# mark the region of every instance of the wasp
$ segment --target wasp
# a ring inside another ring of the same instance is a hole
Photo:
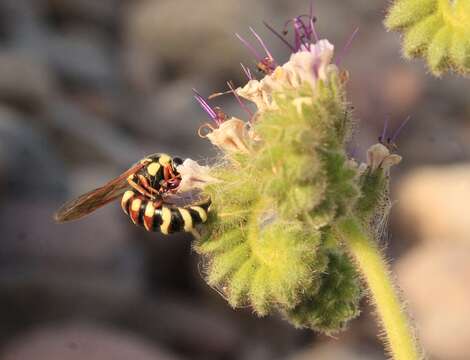
[[[164,154],[152,154],[141,160],[126,171],[99,188],[90,191],[64,204],[54,215],[54,220],[60,223],[79,219],[114,200],[121,197],[121,207],[134,224],[142,226],[148,231],[160,232],[166,234],[183,231],[192,233],[195,226],[206,222],[211,201],[210,197],[197,202],[179,206],[175,203],[171,203],[165,200],[175,194],[181,181],[181,176],[176,168],[183,163],[182,159]]]

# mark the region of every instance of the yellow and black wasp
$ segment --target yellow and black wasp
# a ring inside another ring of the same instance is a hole
[[[55,213],[54,218],[57,222],[65,222],[82,218],[102,206],[122,196],[121,205],[123,210],[130,218],[134,224],[142,226],[148,231],[156,231],[165,234],[184,231],[192,233],[194,226],[206,222],[211,201],[209,197],[198,202],[179,206],[166,200],[167,196],[175,193],[181,181],[181,176],[176,168],[183,163],[182,159],[164,154],[153,154],[141,160],[119,176],[102,186],[84,194],[66,203]]]

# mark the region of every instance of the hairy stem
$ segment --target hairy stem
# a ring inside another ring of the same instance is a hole
[[[418,346],[414,333],[397,293],[390,275],[390,271],[382,256],[377,244],[366,234],[357,220],[353,218],[346,218],[337,225],[337,230],[354,258],[357,265],[366,283],[370,293],[371,298],[376,306],[378,317],[384,329],[388,346],[394,360],[417,360],[422,358]]]

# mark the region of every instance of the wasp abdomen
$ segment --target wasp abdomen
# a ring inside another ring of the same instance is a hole
[[[164,234],[168,234],[182,231],[189,232],[193,230],[194,226],[203,223],[207,220],[207,214],[211,203],[210,199],[201,204],[179,207],[167,205],[157,201],[153,201],[142,195],[131,190],[127,190],[122,197],[121,205],[123,210],[130,218],[134,224],[142,226],[148,231],[153,231],[160,232]]]

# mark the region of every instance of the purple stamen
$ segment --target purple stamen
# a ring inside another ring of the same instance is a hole
[[[406,124],[408,123],[411,118],[411,116],[408,116],[402,123],[392,136],[390,140],[391,143],[394,143],[397,137]]]
[[[217,115],[215,112],[203,97],[198,93],[196,89],[192,88],[194,89],[192,89],[195,94],[194,97],[196,100],[200,105],[204,111],[208,114],[210,118],[216,122],[218,124],[219,124]]]
[[[263,24],[277,37],[287,46],[288,46],[291,51],[295,52],[296,50],[286,39],[273,28],[267,23],[268,22],[263,21]]]
[[[317,42],[319,41],[319,38],[314,25],[315,20],[316,20],[314,16],[314,9],[313,0],[310,2],[309,13],[309,23],[310,27],[311,35],[313,34],[316,43]],[[311,38],[310,39],[311,41]]]
[[[319,41],[319,37],[314,24],[314,19],[312,16],[310,19],[310,25],[311,33],[312,33],[315,40],[315,42],[317,42]]]
[[[239,96],[236,92],[233,86],[229,80],[227,83],[227,84],[231,91],[234,95],[237,101],[242,108],[243,109],[247,112],[250,118],[250,120],[253,116],[253,114],[243,102]]]
[[[294,19],[292,19],[294,30],[294,38],[295,48],[297,52],[300,49],[302,42],[301,43],[300,31],[295,17]]]
[[[248,79],[249,80],[253,80],[253,77],[251,72],[250,69],[244,66],[243,63],[240,63],[241,66],[244,72]]]
[[[388,115],[385,119],[383,128],[382,133],[382,134],[379,138],[379,142],[381,142],[385,141],[386,137],[387,129],[388,127],[389,117]]]
[[[235,33],[236,37],[244,44],[246,48],[250,50],[255,57],[259,62],[263,61],[263,58],[256,50],[251,44],[244,39],[237,33]]]
[[[306,38],[308,39],[308,35],[305,33],[308,31],[304,24],[299,18],[295,18],[293,22],[296,38],[296,44],[298,44],[298,51],[300,48],[302,44],[307,49],[309,48],[308,43],[304,42],[305,37]]]
[[[356,28],[350,36],[349,38],[335,62],[336,65],[339,66],[342,60],[346,54],[350,47],[355,37],[359,30],[359,27],[356,27]]]
[[[249,27],[249,28],[252,33],[256,38],[259,42],[265,51],[269,59],[275,64],[275,61],[271,53],[268,49],[264,42],[261,38],[254,30],[252,27]]]
[[[294,24],[293,25],[294,31],[295,51],[299,51],[302,46],[309,50],[312,40],[312,36],[317,42],[319,40],[318,35],[316,31],[314,23],[315,19],[313,15],[313,9],[312,12],[310,15],[304,14],[300,15],[285,22],[283,32],[287,35],[287,29],[290,23]],[[302,18],[308,18],[308,24],[306,24]]]
[[[300,15],[299,17],[296,18],[296,22],[301,25],[303,32],[303,36],[301,37],[305,38],[310,39],[310,30],[301,19]]]

